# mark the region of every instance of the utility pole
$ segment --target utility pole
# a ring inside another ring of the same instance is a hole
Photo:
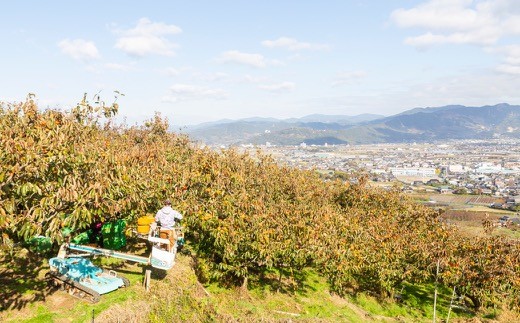
[[[438,289],[437,291],[438,283],[438,279],[440,263],[440,259],[438,259],[437,263],[436,272],[435,285],[434,300],[433,319],[433,323],[436,323],[436,311],[437,299]]]

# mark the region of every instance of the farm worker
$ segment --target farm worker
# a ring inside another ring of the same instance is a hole
[[[173,248],[176,238],[174,227],[176,221],[182,220],[183,216],[179,212],[175,210],[171,207],[171,203],[169,199],[166,199],[163,203],[163,207],[157,213],[155,217],[155,221],[160,223],[161,226],[160,231],[160,238],[170,239],[170,247]]]

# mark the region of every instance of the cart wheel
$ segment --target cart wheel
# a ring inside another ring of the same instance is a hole
[[[118,277],[121,278],[123,280],[124,286],[124,287],[128,287],[130,286],[130,282],[128,278],[122,276]]]

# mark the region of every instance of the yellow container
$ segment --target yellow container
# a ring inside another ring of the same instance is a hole
[[[137,221],[139,226],[148,226],[155,221],[154,217],[150,215],[146,215],[148,216],[144,216],[137,219],[139,220]]]
[[[138,225],[137,230],[138,233],[141,234],[148,234],[150,229],[150,225]]]

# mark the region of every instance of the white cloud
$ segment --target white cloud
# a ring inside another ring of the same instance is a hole
[[[291,91],[295,88],[295,84],[292,82],[283,82],[281,83],[265,85],[260,85],[259,88],[270,92],[275,92],[279,93],[283,92],[287,92]]]
[[[330,111],[334,110],[339,114],[357,114],[362,113],[393,114],[417,107],[433,107],[456,104],[471,106],[493,105],[502,102],[516,104],[520,103],[520,93],[518,89],[520,85],[520,77],[480,70],[471,73],[457,74],[425,81],[420,83],[411,84],[400,81],[387,84],[380,88],[373,88],[369,91],[357,91],[334,97],[319,97],[312,99],[300,100],[301,110],[315,111],[318,109]]]
[[[240,52],[235,50],[230,50],[232,51],[227,51],[221,54],[217,59],[218,62],[223,63],[233,63],[251,66],[257,68],[264,68],[268,66],[281,65],[282,63],[278,61],[274,60],[270,60],[266,59],[263,55],[259,54],[249,53]]]
[[[447,30],[451,31],[456,30],[470,30],[479,27],[480,24],[477,19],[478,15],[475,10],[466,8],[472,4],[473,0],[431,0],[410,9],[398,9],[392,12],[391,17],[400,27],[418,27],[436,30]]]
[[[162,68],[158,71],[162,74],[164,74],[168,76],[173,77],[181,75],[185,75],[189,72],[193,70],[193,68],[188,66],[185,66],[181,67],[168,67]]]
[[[495,44],[501,39],[510,35],[520,35],[520,8],[516,0],[484,0],[480,1],[466,0],[430,0],[410,9],[398,9],[392,12],[391,19],[399,26],[405,28],[420,28],[426,31],[422,34],[417,36],[409,37],[405,40],[406,44],[418,47],[426,47],[438,44],[470,44],[486,46]]]
[[[63,53],[77,60],[84,61],[89,61],[97,59],[101,57],[97,48],[94,43],[94,42],[81,39],[73,39],[75,40],[64,39],[58,43],[58,47],[60,48]]]
[[[506,62],[509,64],[516,65],[520,65],[520,45],[511,45],[509,46],[504,46],[498,50],[506,55]]]
[[[191,85],[183,84],[174,84],[170,89],[171,94],[164,97],[162,99],[163,102],[170,102],[174,103],[176,102],[192,100],[213,99],[225,99],[229,96],[224,90],[220,89],[214,89],[203,87]]]
[[[438,34],[433,34],[429,32],[415,37],[409,37],[405,39],[405,44],[420,48],[425,48],[439,44],[462,44],[485,45],[493,45],[497,40],[496,33],[490,30],[480,30],[469,33],[454,33],[446,35]]]
[[[520,75],[520,66],[518,65],[501,64],[499,65],[498,65],[496,69],[497,71],[502,73],[516,75]]]
[[[218,72],[214,73],[206,74],[201,74],[195,75],[197,78],[203,81],[210,82],[214,82],[221,81],[229,79],[229,74],[222,72]]]
[[[180,28],[174,25],[168,25],[160,22],[158,23],[151,22],[148,18],[140,18],[135,28],[122,31],[117,31],[117,33],[121,34],[116,43],[115,47],[130,55],[142,57],[147,55],[154,54],[158,55],[171,56],[175,54],[174,49],[178,47],[178,45],[172,42],[165,37],[166,36],[178,34],[182,32]]]
[[[162,38],[154,36],[139,36],[137,37],[123,37],[118,40],[115,47],[121,50],[130,55],[141,57],[151,54],[161,55],[166,56],[172,56],[175,54],[174,49],[178,46]]]
[[[182,32],[182,29],[177,26],[173,25],[168,25],[162,22],[156,23],[152,22],[147,18],[140,18],[135,28],[125,31],[126,36],[144,36],[153,35],[157,36],[178,34]]]
[[[508,46],[505,46],[494,50],[504,55],[505,57],[502,64],[498,65],[496,69],[498,72],[507,74],[520,75],[520,45],[512,45]]]
[[[507,102],[511,103],[518,102],[520,96],[517,89],[520,84],[520,79],[513,78],[509,75],[494,73],[470,73],[441,78],[434,81],[422,84],[418,84],[409,90],[409,97],[424,106],[433,104],[438,105],[455,104],[453,103],[478,106],[486,104],[494,104],[502,102]]]
[[[348,72],[343,72],[337,75],[332,83],[333,87],[342,85],[349,84],[365,77],[366,76],[366,72],[362,71],[346,71]]]
[[[293,38],[285,37],[281,37],[275,40],[268,40],[262,41],[262,45],[269,48],[284,48],[292,51],[305,50],[325,50],[329,49],[329,45],[304,42],[301,42]]]

